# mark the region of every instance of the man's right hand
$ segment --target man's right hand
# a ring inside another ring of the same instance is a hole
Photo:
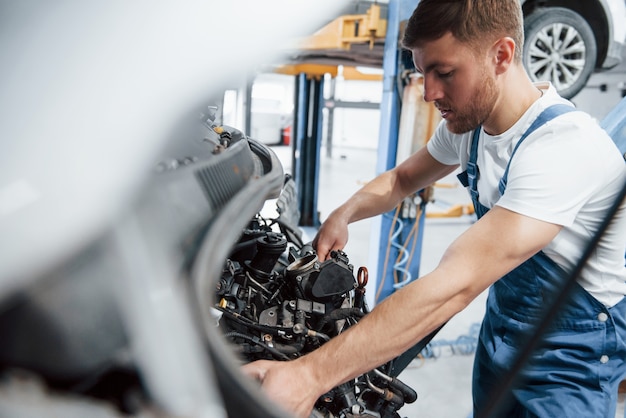
[[[317,253],[318,258],[320,261],[324,261],[330,258],[330,252],[333,250],[343,250],[348,240],[348,223],[341,215],[334,211],[321,226],[312,243]]]
[[[322,394],[317,391],[319,386],[314,382],[312,373],[305,367],[299,367],[301,362],[294,361],[277,361],[259,360],[242,366],[243,373],[261,383],[262,389],[269,399],[282,407],[287,412],[298,418],[309,418],[316,400]]]

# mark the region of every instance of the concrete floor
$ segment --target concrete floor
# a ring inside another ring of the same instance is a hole
[[[471,414],[471,377],[473,354],[471,343],[475,338],[475,333],[484,313],[485,293],[448,323],[433,340],[433,357],[415,359],[398,377],[418,392],[418,399],[415,403],[404,406],[400,411],[401,417],[455,417],[464,418]],[[335,148],[330,159],[323,150],[320,167],[319,211],[321,221],[325,219],[330,212],[375,175],[376,151],[369,149],[347,149]],[[586,89],[572,100],[580,108],[600,120],[622,99],[621,87],[626,80],[626,65],[622,65],[610,72],[593,76]],[[475,220],[472,216],[465,215],[457,218],[427,218],[425,225],[420,274],[426,273],[434,268],[446,247]],[[350,240],[345,250],[355,268],[366,265],[370,272],[375,271],[375,266],[370,265],[369,259],[377,243],[369,242],[372,231],[372,220],[366,220],[350,225]],[[455,204],[471,203],[465,190],[459,186],[457,180],[452,175],[440,181],[435,189],[435,202],[428,206],[428,212],[440,212]],[[290,172],[290,147],[274,147],[284,164],[286,172]],[[624,397],[621,396],[616,417],[624,418]],[[371,274],[369,294],[375,291]],[[605,83],[608,91],[602,92],[598,87]]]

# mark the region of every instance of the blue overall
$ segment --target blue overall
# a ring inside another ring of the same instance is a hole
[[[513,389],[514,402],[502,417],[540,417],[544,418],[565,417],[615,417],[618,384],[626,373],[626,299],[608,309],[577,284],[552,327],[523,370],[519,385]],[[566,277],[565,272],[541,251],[493,284],[490,289],[474,362],[473,381],[474,416],[487,404],[490,395],[517,357],[519,349],[525,344],[525,337],[538,323],[548,301],[543,297],[560,288]],[[480,127],[474,133],[467,170],[458,177],[469,189],[477,216],[482,217],[489,209],[478,201],[479,170],[476,164]],[[532,131],[554,117],[574,109],[569,106],[557,105],[546,109],[523,135],[514,149],[499,186],[500,195],[505,191],[510,162],[519,146]]]

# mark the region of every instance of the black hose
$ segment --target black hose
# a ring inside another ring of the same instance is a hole
[[[405,403],[412,403],[416,401],[418,396],[416,391],[395,377],[389,376],[378,369],[374,369],[373,371],[376,375],[387,383],[391,387],[399,391],[403,396]]]
[[[356,308],[341,308],[333,311],[328,315],[324,316],[320,321],[317,328],[322,330],[327,323],[331,321],[335,321],[345,319],[352,317],[362,318],[365,314],[360,309]]]
[[[239,338],[244,339],[257,345],[261,347],[278,359],[287,361],[291,359],[284,354],[272,347],[254,337],[249,336],[245,334],[237,332],[230,332],[223,335],[227,338]]]
[[[276,327],[266,326],[258,324],[247,318],[240,315],[237,315],[224,309],[220,307],[215,307],[220,311],[229,318],[246,327],[269,334],[274,335],[284,334],[288,335],[293,334],[293,329],[289,327]]]
[[[279,218],[273,220],[279,225],[279,227],[284,231],[288,231],[292,233],[288,235],[290,236],[289,237],[294,240],[296,245],[300,248],[304,247],[304,243],[299,235],[300,232],[287,223],[283,221]]]

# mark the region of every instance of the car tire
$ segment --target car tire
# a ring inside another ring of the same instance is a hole
[[[524,19],[525,40],[523,51],[523,64],[533,81],[550,81],[558,91],[560,95],[568,99],[574,97],[587,83],[596,65],[597,49],[597,44],[592,30],[588,23],[578,14],[568,9],[557,7],[536,9]]]

